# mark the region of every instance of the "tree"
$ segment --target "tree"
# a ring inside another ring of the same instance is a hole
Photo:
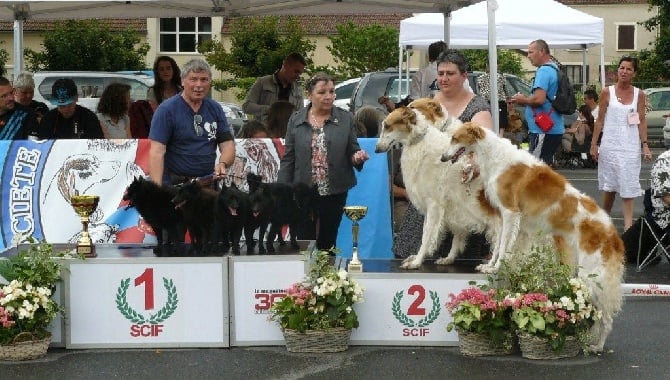
[[[651,82],[666,81],[670,80],[669,68],[670,66],[670,3],[666,0],[648,0],[650,13],[656,15],[640,23],[643,26],[649,31],[657,30],[657,39],[652,43],[653,47],[650,49],[642,49],[639,54],[640,62],[640,72],[636,76],[636,82]],[[657,6],[657,13],[651,12],[652,8]]]
[[[120,31],[113,31],[106,25],[97,20],[71,20],[56,23],[54,31],[45,35],[42,45],[44,47],[43,51],[37,52],[30,49],[25,50],[27,66],[30,71],[52,70],[100,70],[104,71],[137,70],[146,68],[145,58],[150,47],[148,43],[141,43],[139,32],[131,28]]]
[[[332,44],[328,48],[338,66],[330,72],[336,72],[337,79],[343,79],[359,77],[367,72],[383,70],[389,67],[396,67],[398,63],[399,48],[398,43],[399,33],[398,29],[375,24],[363,26],[356,26],[350,21],[344,24],[336,25],[337,35],[329,37]]]
[[[523,75],[522,59],[520,55],[513,50],[499,49],[497,52],[498,72],[512,74],[519,76]],[[488,50],[478,49],[476,50],[461,50],[468,63],[470,71],[486,71],[488,60]]]
[[[234,19],[231,24],[231,46],[228,52],[222,42],[214,40],[207,41],[199,46],[198,50],[213,67],[222,72],[231,74],[234,78],[213,81],[213,87],[218,90],[226,90],[230,88],[239,88],[238,99],[242,99],[257,77],[271,74],[280,67],[284,58],[292,52],[298,52],[304,56],[309,68],[312,59],[307,56],[315,50],[315,44],[306,38],[302,29],[294,17],[289,17],[280,23],[279,17],[247,17]]]
[[[5,70],[4,68],[7,63],[9,60],[9,53],[4,48],[0,48],[0,76],[5,76]],[[1,44],[5,43],[4,42],[3,40],[0,44]]]

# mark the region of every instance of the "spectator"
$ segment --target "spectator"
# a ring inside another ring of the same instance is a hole
[[[131,137],[134,138],[148,138],[152,118],[154,112],[149,102],[145,100],[138,100],[133,102],[132,102],[129,108],[128,113],[130,125]]]
[[[127,139],[131,138],[130,121],[128,114],[130,101],[130,85],[121,83],[111,83],[105,89],[102,94],[97,107],[97,116],[105,138],[110,139]]]
[[[284,100],[280,100],[271,104],[268,112],[268,116],[266,124],[269,133],[269,137],[274,138],[285,138],[288,121],[295,109],[295,106],[289,102]]]
[[[299,78],[305,71],[306,62],[302,55],[295,53],[291,53],[284,60],[280,69],[272,74],[258,78],[249,90],[246,98],[243,104],[243,111],[249,115],[253,115],[254,119],[266,123],[270,107],[273,103],[279,100],[287,101],[293,105],[297,111],[304,108],[303,94],[303,90],[297,82]]]
[[[73,80],[69,78],[63,78],[55,81],[52,87],[52,92],[50,101],[56,108],[51,110],[45,114],[39,126],[39,139],[102,139],[104,136],[97,117],[91,110],[77,104],[78,96],[77,86]]]
[[[48,106],[44,103],[37,101],[33,99],[34,95],[35,85],[33,75],[27,72],[21,72],[14,81],[14,98],[16,102],[33,110],[38,122],[40,122],[42,118],[49,110]]]
[[[583,94],[584,103],[588,106],[593,117],[593,121],[597,120],[599,109],[598,101],[599,97],[597,92],[593,89],[587,89]]]
[[[244,124],[239,133],[239,138],[269,138],[270,136],[267,128],[260,122],[256,120],[250,120]]]
[[[509,121],[508,104],[506,100],[506,94],[507,94],[504,75],[497,73],[496,76],[496,82],[498,97],[499,128],[499,135],[503,136],[509,125]],[[487,61],[486,67],[486,71],[477,77],[477,86],[479,90],[479,95],[481,96],[490,104],[491,101],[490,96],[490,79],[489,66]]]
[[[563,116],[553,110],[550,99],[555,98],[558,88],[558,74],[556,70],[559,69],[549,53],[549,47],[544,40],[539,39],[530,43],[528,50],[528,57],[531,63],[538,68],[533,82],[530,97],[519,93],[511,97],[512,103],[526,106],[525,115],[529,130],[529,151],[549,165],[553,165],[554,155],[561,142],[565,129]],[[545,132],[538,126],[534,118],[536,114],[547,113],[553,123],[553,127]]]
[[[13,140],[26,139],[36,131],[38,127],[37,119],[34,112],[29,108],[24,106],[19,103],[15,102],[14,91],[8,79],[0,76],[0,140]]]
[[[166,56],[158,56],[155,61],[153,67],[154,81],[155,81],[154,85],[148,89],[147,100],[151,106],[153,111],[165,100],[179,93],[182,89],[180,68],[172,57]]]
[[[203,59],[193,59],[186,63],[181,74],[183,90],[179,96],[173,96],[160,104],[153,117],[149,137],[151,141],[149,157],[149,170],[151,179],[158,184],[173,184],[182,183],[190,179],[214,174],[213,179],[218,180],[224,176],[235,157],[235,147],[232,133],[222,109],[218,102],[206,97],[210,90],[212,73],[209,65]],[[217,146],[220,152],[218,163],[216,151]]]
[[[318,229],[316,237],[316,247],[320,250],[330,250],[334,248],[347,196],[348,190],[356,185],[356,177],[353,169],[361,170],[365,161],[369,158],[366,152],[358,145],[353,119],[350,113],[332,105],[335,95],[333,78],[324,73],[317,73],[307,84],[307,93],[311,102],[308,108],[304,108],[293,114],[289,120],[285,143],[285,155],[281,158],[278,182],[290,184],[301,182],[313,186],[317,195],[315,202],[315,207]]]
[[[563,147],[564,151],[569,152],[573,151],[577,146],[582,147],[586,141],[590,143],[592,132],[593,134],[594,123],[594,119],[591,113],[591,109],[585,104],[579,107],[578,112],[579,114],[577,119],[566,131],[563,137]]]
[[[641,165],[640,158],[641,153],[645,161],[651,162],[652,155],[647,142],[647,127],[645,111],[646,94],[632,85],[632,81],[638,71],[638,58],[626,56],[620,59],[617,71],[617,79],[616,84],[604,88],[600,96],[600,107],[599,116],[595,123],[590,152],[591,156],[598,161],[598,188],[603,192],[602,199],[602,207],[606,212],[611,213],[617,192],[622,200],[622,211],[624,219],[624,232],[633,224],[634,199],[641,195],[640,176]],[[602,130],[602,137],[599,147],[597,138]]]
[[[417,99],[427,97],[433,97],[439,89],[437,85],[437,67],[435,62],[440,54],[447,49],[447,44],[443,41],[437,41],[430,44],[428,48],[428,58],[429,62],[425,67],[418,71],[412,76],[412,80],[409,95],[411,99]]]

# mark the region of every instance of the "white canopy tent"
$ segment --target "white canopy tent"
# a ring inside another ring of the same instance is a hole
[[[424,48],[434,41],[446,40],[451,48],[489,48],[489,53],[494,52],[496,48],[526,48],[531,41],[537,39],[545,39],[551,48],[562,48],[583,49],[584,63],[586,59],[586,48],[600,44],[600,77],[603,87],[605,82],[604,61],[604,19],[584,13],[553,0],[491,0],[479,2],[449,13],[422,13],[401,21],[399,39],[401,54],[399,60],[402,65],[402,51],[417,48]],[[491,71],[497,71],[497,63],[495,54],[490,54]],[[583,65],[583,77],[586,78],[586,66]],[[495,23],[495,28],[488,28],[491,22]],[[495,93],[496,85],[491,83],[491,88]]]
[[[408,13],[419,12],[451,12],[476,2],[478,0],[186,0],[135,0],[131,1],[89,0],[64,1],[60,0],[29,1],[14,1],[0,0],[0,20],[14,22],[14,66],[20,71],[23,67],[23,22],[28,19],[45,20],[70,19],[119,18],[205,17],[229,16],[270,15],[309,15],[354,14]]]

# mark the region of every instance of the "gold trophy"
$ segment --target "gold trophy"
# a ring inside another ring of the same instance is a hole
[[[357,272],[359,273],[363,271],[363,266],[359,259],[358,254],[358,238],[359,226],[358,222],[366,215],[368,208],[367,206],[344,206],[344,214],[353,222],[352,227],[352,244],[353,242],[352,258],[347,268],[348,272]]]
[[[88,231],[89,218],[97,208],[100,198],[98,195],[74,195],[70,197],[70,202],[75,211],[80,217],[83,228],[76,249],[77,254],[86,257],[96,257],[95,248]]]

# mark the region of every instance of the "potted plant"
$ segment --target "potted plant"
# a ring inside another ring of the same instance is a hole
[[[589,332],[595,321],[602,315],[592,304],[589,291],[582,278],[574,278],[575,268],[560,262],[560,254],[549,244],[538,246],[533,246],[529,252],[521,254],[515,253],[508,259],[503,260],[497,278],[499,286],[514,294],[511,317],[517,332],[522,356],[532,359],[554,359],[575,356],[583,349],[587,348],[589,340]]]
[[[456,295],[450,294],[446,307],[453,319],[447,326],[447,331],[457,330],[459,337],[459,347],[462,354],[470,356],[501,355],[513,353],[516,347],[511,321],[512,301],[503,290],[493,288],[488,285],[477,285],[472,284]]]
[[[63,310],[53,299],[52,295],[55,290],[56,283],[60,278],[62,264],[58,258],[68,256],[66,252],[54,253],[52,245],[44,242],[38,242],[30,236],[28,240],[29,248],[19,251],[17,255],[5,260],[0,260],[0,275],[8,282],[0,286],[0,360],[26,360],[35,358],[45,355],[50,342],[51,336],[47,329],[52,320]]]
[[[358,317],[353,307],[354,303],[363,302],[362,294],[363,290],[355,280],[351,279],[345,270],[337,270],[329,261],[329,252],[317,252],[311,259],[308,269],[308,274],[304,280],[290,286],[286,296],[272,306],[270,310],[270,319],[279,323],[284,335],[288,352],[335,352],[347,350],[351,329],[359,326]]]

